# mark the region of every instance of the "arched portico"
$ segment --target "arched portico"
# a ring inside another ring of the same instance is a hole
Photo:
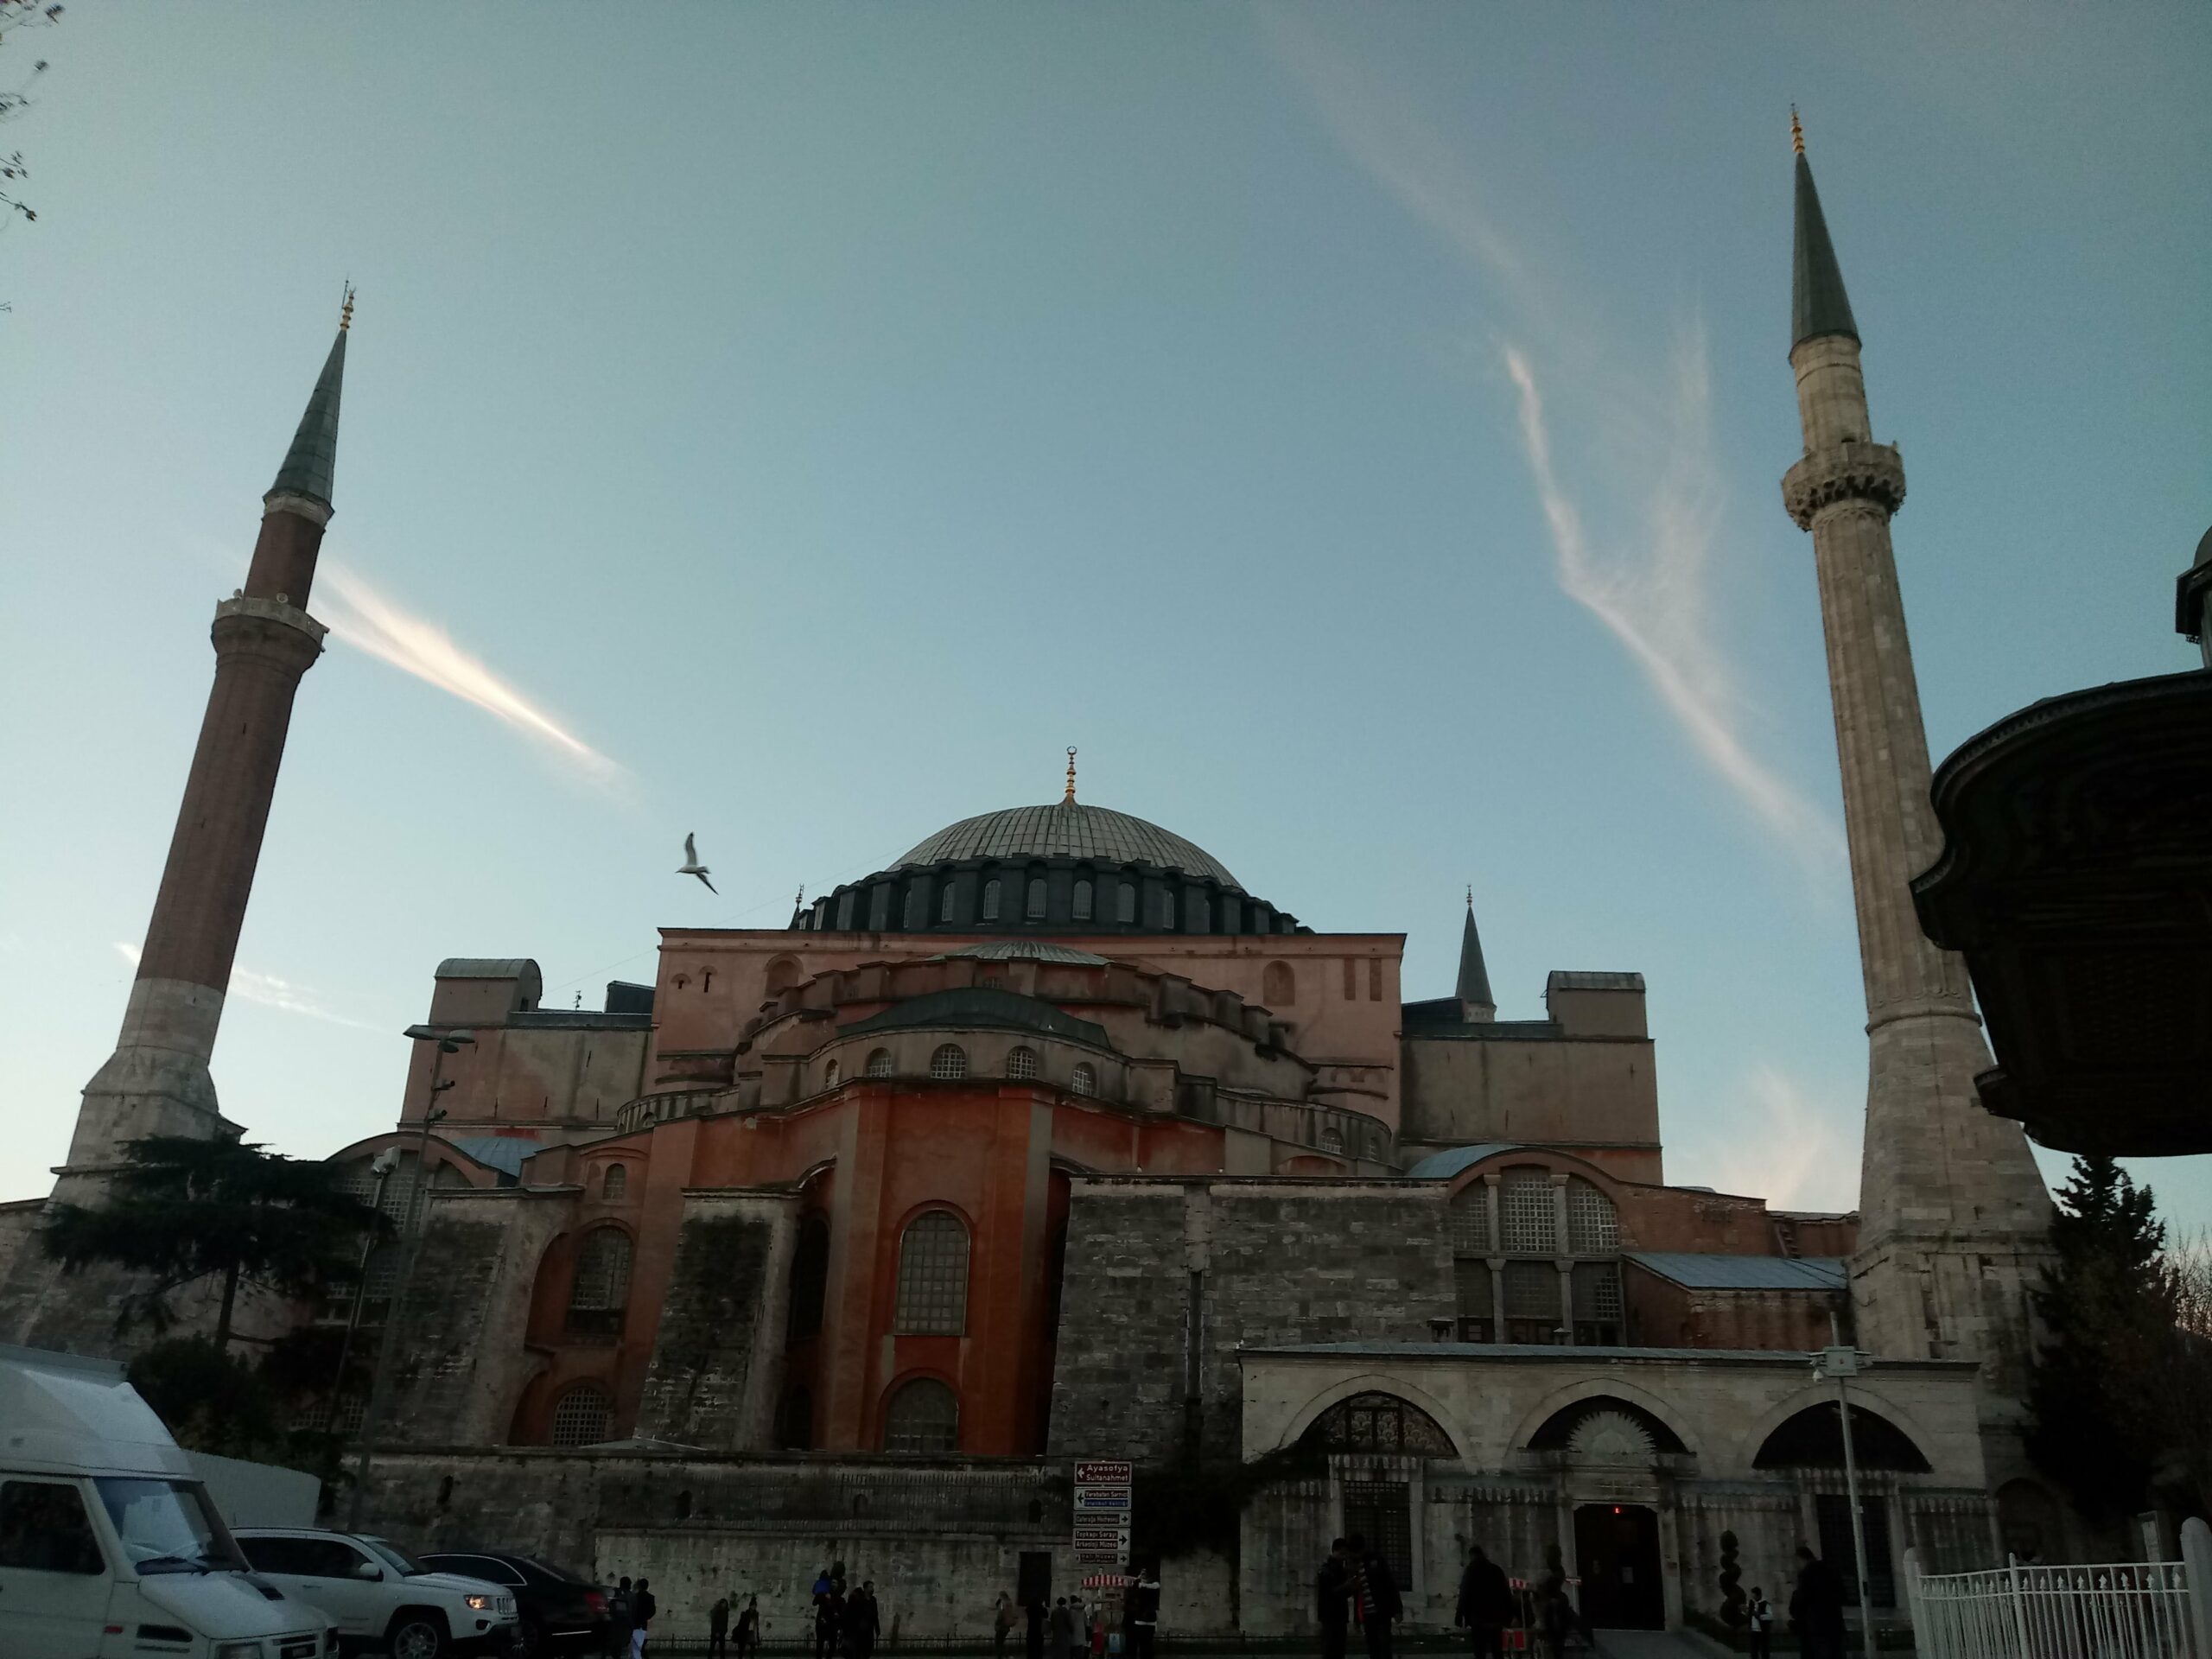
[[[1327,1410],[1356,1395],[1370,1393],[1392,1395],[1420,1409],[1445,1433],[1461,1464],[1471,1471],[1476,1466],[1470,1455],[1472,1437],[1443,1402],[1427,1391],[1398,1376],[1368,1372],[1340,1381],[1317,1393],[1289,1418],[1287,1428],[1269,1450],[1282,1450],[1296,1444]]]

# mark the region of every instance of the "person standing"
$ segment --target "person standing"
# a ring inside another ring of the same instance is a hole
[[[1390,1567],[1379,1552],[1370,1549],[1362,1534],[1355,1533],[1347,1537],[1354,1614],[1362,1629],[1370,1659],[1392,1659],[1392,1623],[1402,1615],[1402,1602]]]
[[[1154,1659],[1161,1588],[1158,1563],[1148,1561],[1141,1567],[1136,1582],[1130,1589],[1128,1615],[1130,1639],[1130,1659]]]
[[[1025,1659],[1046,1659],[1048,1616],[1042,1598],[1026,1605]]]
[[[726,1594],[717,1598],[709,1609],[709,1631],[708,1652],[710,1659],[728,1659],[728,1634],[731,1608],[729,1598]]]
[[[632,1599],[631,1648],[631,1659],[643,1659],[651,1624],[658,1611],[656,1599],[650,1592],[649,1580],[640,1577],[636,1582]]]
[[[848,1599],[843,1623],[844,1652],[848,1659],[870,1659],[880,1630],[880,1608],[874,1598],[872,1581],[864,1580]]]
[[[1015,1611],[1010,1597],[1003,1590],[999,1593],[994,1613],[994,1659],[1006,1659],[1009,1639],[1015,1618]]]
[[[1058,1599],[1052,1611],[1049,1622],[1050,1649],[1052,1659],[1069,1659],[1074,1643],[1075,1622],[1067,1598],[1063,1596]]]
[[[1772,1603],[1764,1593],[1762,1587],[1755,1586],[1751,1588],[1746,1611],[1750,1659],[1770,1659],[1771,1649],[1771,1635],[1775,1614]]]
[[[1461,1578],[1454,1622],[1470,1629],[1474,1659],[1503,1659],[1503,1629],[1516,1611],[1510,1587],[1503,1570],[1490,1560],[1479,1545],[1471,1546],[1468,1563]]]
[[[1332,1540],[1330,1551],[1321,1565],[1316,1578],[1316,1613],[1321,1636],[1321,1659],[1345,1659],[1351,1585],[1346,1540],[1341,1537]]]
[[[620,1659],[628,1659],[632,1626],[633,1594],[631,1578],[622,1576],[608,1601],[607,1651]]]
[[[1802,1564],[1789,1604],[1789,1617],[1798,1633],[1802,1659],[1843,1659],[1845,1644],[1843,1586],[1834,1569],[1802,1542],[1796,1552]]]
[[[1088,1625],[1084,1605],[1080,1597],[1076,1595],[1069,1599],[1070,1625],[1065,1653],[1067,1659],[1082,1659],[1088,1647]]]
[[[735,1659],[757,1659],[760,1645],[760,1618],[757,1603],[757,1593],[747,1596],[746,1606],[739,1614],[736,1627]]]
[[[826,1566],[817,1575],[812,1591],[815,1630],[814,1659],[831,1659],[835,1646],[836,1624],[830,1607],[830,1599],[836,1586]]]

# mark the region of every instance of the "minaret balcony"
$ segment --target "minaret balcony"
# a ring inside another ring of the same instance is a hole
[[[1847,441],[1808,454],[1789,469],[1782,483],[1785,509],[1802,529],[1809,530],[1820,511],[1836,501],[1866,499],[1894,514],[1905,497],[1905,479],[1900,454],[1893,446],[1856,441]]]

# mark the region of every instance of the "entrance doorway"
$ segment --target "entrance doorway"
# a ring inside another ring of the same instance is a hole
[[[1662,1629],[1666,1620],[1656,1514],[1644,1505],[1599,1503],[1580,1506],[1575,1512],[1575,1544],[1582,1586],[1581,1608],[1586,1622],[1596,1628]]]

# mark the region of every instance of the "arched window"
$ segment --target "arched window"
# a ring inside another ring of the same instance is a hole
[[[1134,883],[1124,881],[1119,883],[1116,899],[1116,921],[1122,925],[1134,925],[1136,919],[1137,890]]]
[[[1173,890],[1163,890],[1160,899],[1160,925],[1163,929],[1173,931],[1176,925],[1176,898]]]
[[[938,918],[940,924],[949,924],[954,919],[955,888],[953,882],[949,878],[940,890]]]
[[[969,1232],[959,1217],[949,1211],[937,1210],[925,1212],[909,1224],[901,1238],[893,1329],[899,1334],[964,1334],[969,1249]]]
[[[830,1088],[837,1087],[841,1076],[841,1065],[837,1060],[832,1059],[827,1063],[824,1071],[824,1086]]]
[[[550,1440],[552,1446],[574,1447],[601,1443],[608,1438],[609,1402],[607,1395],[595,1384],[582,1383],[570,1387],[559,1396],[553,1411]]]
[[[622,1201],[626,1191],[627,1168],[625,1164],[616,1162],[607,1165],[602,1175],[602,1198],[605,1202],[613,1203]]]
[[[869,930],[874,931],[882,931],[887,930],[890,916],[893,888],[890,883],[881,883],[874,888],[871,894],[869,914]]]
[[[1191,908],[1192,931],[1201,935],[1212,932],[1211,899],[1202,893],[1196,897]]]
[[[1593,1184],[1579,1177],[1570,1179],[1567,1187],[1568,1225],[1571,1253],[1578,1255],[1613,1254],[1618,1250],[1620,1243],[1618,1213],[1611,1199]]]
[[[986,881],[983,887],[982,903],[982,920],[995,921],[999,918],[1001,886],[1001,881],[995,878]]]
[[[1093,918],[1094,885],[1090,880],[1084,879],[1077,881],[1074,887],[1072,899],[1072,918],[1078,921],[1088,921]]]
[[[931,1058],[929,1074],[933,1078],[945,1080],[964,1078],[968,1074],[967,1058],[963,1050],[957,1045],[943,1044],[934,1051]]]
[[[1508,1169],[1503,1173],[1500,1194],[1500,1217],[1503,1252],[1509,1255],[1553,1257],[1557,1254],[1556,1214],[1549,1172],[1542,1167],[1525,1166]]]
[[[786,1391],[779,1405],[776,1427],[777,1442],[780,1449],[802,1451],[813,1449],[813,1402],[810,1390],[803,1385],[794,1385]]]
[[[1452,1458],[1458,1454],[1449,1435],[1422,1408],[1394,1395],[1376,1392],[1355,1395],[1326,1409],[1302,1438],[1331,1452],[1406,1454]]]
[[[948,1385],[934,1378],[918,1377],[899,1385],[886,1406],[883,1448],[887,1452],[946,1453],[958,1450],[958,1402]]]
[[[1295,972],[1288,963],[1278,961],[1268,964],[1263,973],[1262,1001],[1272,1009],[1286,1009],[1295,1005],[1297,991]]]
[[[1044,919],[1046,912],[1046,883],[1041,877],[1032,877],[1027,883],[1025,908],[1026,919],[1035,921]]]
[[[1828,1400],[1808,1408],[1783,1421],[1766,1439],[1753,1459],[1755,1470],[1796,1468],[1840,1469],[1845,1466],[1841,1421],[1836,1402]],[[1905,1432],[1867,1408],[1854,1404],[1850,1407],[1853,1452],[1859,1468],[1927,1474],[1931,1465]]]
[[[823,1321],[830,1246],[830,1228],[820,1217],[807,1217],[799,1224],[790,1269],[787,1324],[787,1344],[818,1335]]]
[[[799,969],[796,959],[787,956],[779,956],[770,962],[766,973],[766,989],[771,995],[795,985],[799,976]]]
[[[865,1075],[869,1077],[887,1077],[893,1075],[893,1058],[888,1049],[878,1048],[870,1052],[866,1062]]]
[[[566,1318],[566,1330],[572,1336],[612,1338],[620,1334],[626,1309],[632,1259],[632,1245],[628,1236],[618,1228],[604,1225],[586,1234],[579,1249]]]
[[[909,887],[904,902],[902,912],[902,925],[905,931],[920,931],[926,923],[926,890],[918,880]]]
[[[1093,1065],[1087,1062],[1078,1064],[1074,1067],[1071,1082],[1071,1090],[1077,1095],[1089,1096],[1096,1095],[1097,1090],[1096,1072]]]
[[[1006,1067],[1006,1074],[1009,1079],[1031,1079],[1038,1076],[1038,1058],[1034,1051],[1026,1046],[1017,1046],[1008,1052]]]

